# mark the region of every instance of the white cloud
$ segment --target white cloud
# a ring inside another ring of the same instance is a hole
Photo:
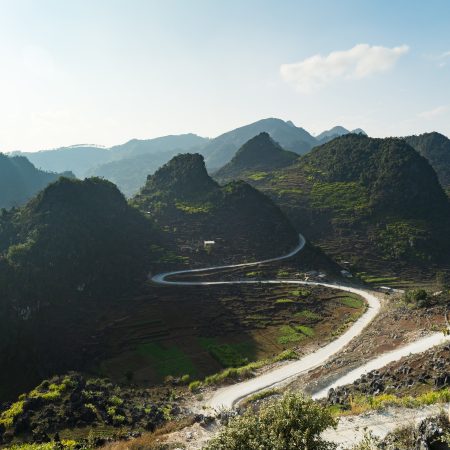
[[[395,64],[399,57],[410,51],[407,45],[390,48],[379,46],[371,46],[367,44],[359,44],[348,50],[332,52],[326,56],[315,55],[297,63],[281,65],[280,72],[283,80],[294,85],[297,90],[302,93],[311,93],[332,82],[339,79],[361,79],[376,73],[385,72],[392,68]]]
[[[442,105],[428,111],[421,112],[418,116],[425,119],[432,119],[436,117],[441,116],[445,114],[449,111],[449,106],[445,105]]]

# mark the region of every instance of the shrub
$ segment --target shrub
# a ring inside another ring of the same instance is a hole
[[[6,428],[11,428],[15,420],[19,415],[23,413],[25,401],[24,400],[20,400],[20,401],[13,403],[10,407],[10,408],[3,412],[0,416],[0,425],[2,425]]]
[[[425,307],[429,305],[429,297],[427,292],[423,289],[412,289],[414,290],[409,290],[405,293],[404,297],[406,302],[414,305],[418,307]]]
[[[123,404],[123,400],[119,397],[114,395],[110,397],[108,401],[110,405],[121,406]]]
[[[202,384],[201,382],[197,380],[198,381],[194,381],[189,384],[189,389],[191,392],[195,392],[198,391]]]
[[[299,449],[312,450],[322,450],[335,449],[336,445],[322,439],[321,433],[330,426],[335,427],[337,423],[331,414],[329,410],[311,400],[297,394],[285,394],[282,399],[262,405],[258,413],[248,409],[242,416],[232,419],[224,429],[206,445],[205,450],[258,450],[262,449],[281,450],[295,450]]]
[[[186,374],[181,377],[181,382],[184,384],[188,384],[190,380],[190,375],[188,374]]]

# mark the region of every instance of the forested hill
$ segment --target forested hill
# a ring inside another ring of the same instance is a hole
[[[210,256],[211,261],[236,260],[240,261],[257,257],[275,256],[295,245],[298,239],[292,226],[277,206],[267,197],[244,182],[234,182],[221,187],[208,175],[203,158],[200,154],[185,154],[177,156],[151,176],[142,190],[132,202],[142,210],[152,216],[161,228],[173,233],[179,247],[187,250],[186,259],[194,260],[193,251],[201,258],[203,240],[215,240],[216,244]]]
[[[450,139],[439,133],[433,132],[415,136],[410,136],[405,138],[406,142],[428,160],[436,172],[441,183],[450,195]]]
[[[0,219],[0,334],[0,360],[4,362],[0,376],[0,386],[26,385],[45,375],[70,367],[79,366],[82,359],[80,347],[88,334],[89,324],[94,321],[121,296],[142,284],[157,254],[160,236],[150,220],[129,205],[116,187],[110,182],[95,178],[82,181],[62,178],[49,186],[23,207],[2,213]]]
[[[449,225],[450,215],[449,202],[430,163],[401,138],[375,139],[360,135],[350,134],[335,139],[302,156],[292,165],[259,177],[248,173],[246,180],[270,196],[282,209],[299,229],[333,256],[362,262],[360,269],[365,269],[364,264],[372,264],[370,269],[382,270],[390,261],[405,267],[411,264],[428,265],[432,262],[448,260],[450,229]]]
[[[283,149],[272,139],[268,133],[263,132],[246,142],[236,153],[232,160],[214,174],[214,178],[222,182],[245,177],[245,172],[262,172],[270,171],[282,168],[291,164],[298,158],[297,154]],[[258,176],[257,173],[253,176]]]
[[[448,212],[448,201],[442,189],[439,185],[436,174],[426,159],[417,153],[401,139],[392,138],[386,139],[374,139],[359,135],[348,135],[334,140],[322,146],[315,149],[303,157],[298,166],[315,173],[315,178],[328,183],[356,182],[365,188],[368,194],[368,207],[381,214],[400,214],[416,218],[429,219],[437,215],[441,216]]]
[[[73,173],[67,172],[62,174],[47,172],[36,169],[32,163],[27,158],[19,156],[14,156],[10,157],[0,153],[0,208],[10,208],[16,206],[22,205],[38,192],[52,182],[56,180],[62,175],[69,177],[73,177]]]

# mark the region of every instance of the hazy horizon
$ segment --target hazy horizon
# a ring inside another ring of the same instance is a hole
[[[362,128],[372,137],[399,136],[434,131],[450,136],[450,93],[448,89],[450,70],[450,31],[447,25],[450,12],[450,2],[439,0],[413,5],[404,0],[396,2],[318,1],[270,1],[224,2],[200,0],[194,3],[178,0],[163,2],[105,0],[69,2],[20,0],[1,0],[0,35],[0,55],[4,63],[0,78],[0,151],[33,151],[87,143],[108,147],[134,139],[147,139],[172,134],[194,133],[207,138],[270,116],[291,121],[315,135],[338,124],[350,129]]]

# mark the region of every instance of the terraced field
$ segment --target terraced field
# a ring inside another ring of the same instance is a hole
[[[364,312],[365,304],[358,298],[344,295],[340,292],[322,288],[301,289],[289,287],[256,285],[252,286],[225,286],[205,288],[160,287],[124,306],[122,319],[110,321],[107,316],[99,337],[105,350],[94,370],[117,381],[132,381],[139,384],[160,383],[169,376],[178,377],[189,374],[189,380],[199,379],[228,367],[239,367],[250,362],[273,357],[288,349],[294,349],[301,354],[331,340],[345,329]]]

